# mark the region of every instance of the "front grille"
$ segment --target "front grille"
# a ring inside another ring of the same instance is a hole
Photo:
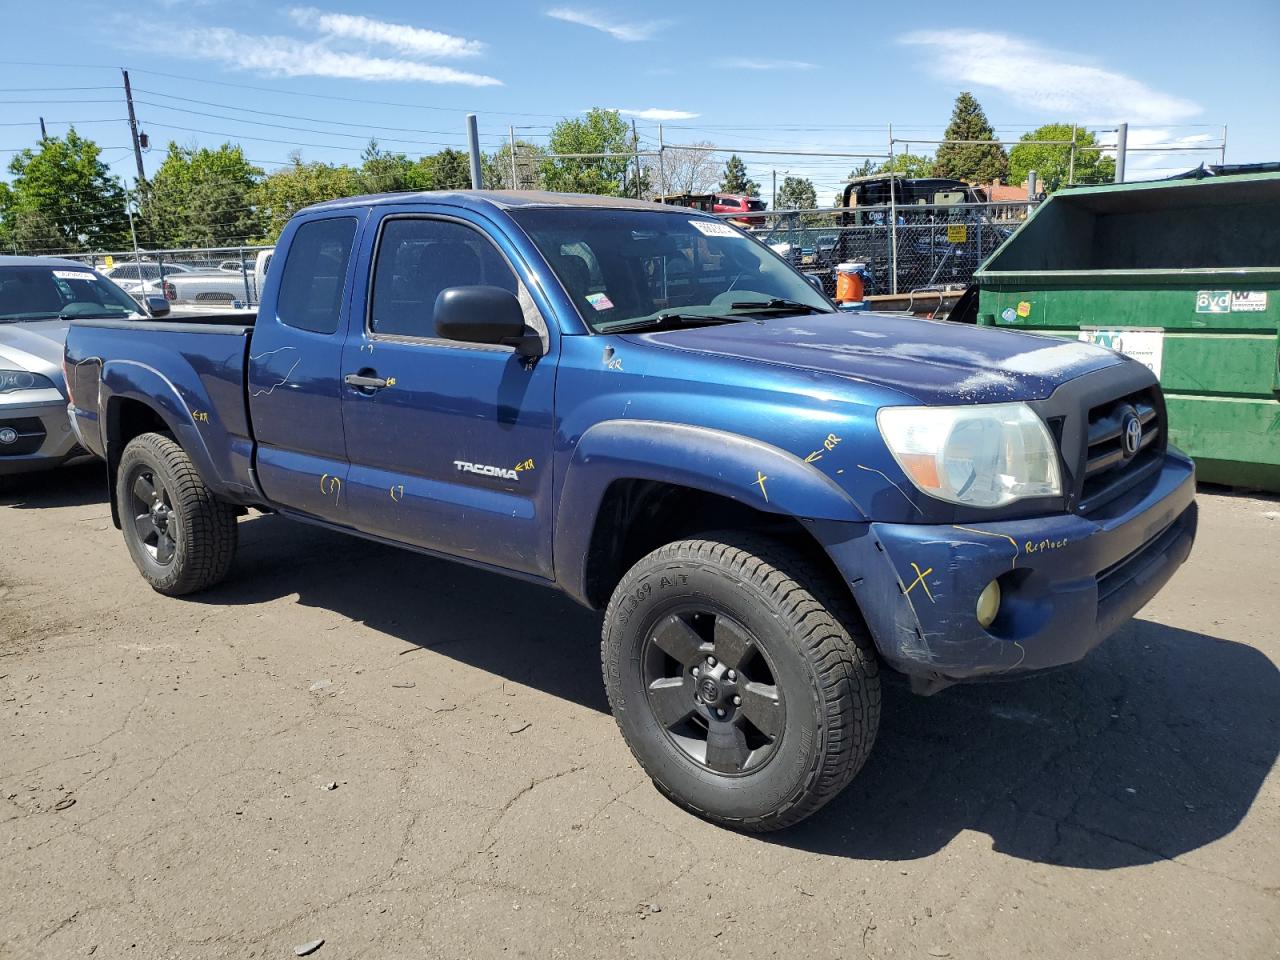
[[[0,458],[11,456],[19,456],[31,454],[37,451],[44,442],[46,434],[41,420],[37,418],[19,418],[15,419],[0,420],[0,432],[8,429],[13,430],[17,435],[16,439],[9,443],[0,442]]]
[[[215,291],[198,292],[195,297],[195,302],[206,303],[231,303],[235,301],[235,296],[231,293]]]
[[[1078,506],[1080,513],[1087,513],[1116,498],[1158,469],[1166,447],[1163,401],[1158,388],[1150,388],[1089,408],[1084,447],[1079,473],[1080,483]],[[1141,424],[1141,438],[1135,451],[1128,446],[1127,429],[1134,418]]]

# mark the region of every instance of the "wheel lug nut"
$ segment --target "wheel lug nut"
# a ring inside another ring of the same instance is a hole
[[[717,708],[716,711],[717,716],[722,717],[722,718],[726,715],[726,711],[722,708]]]
[[[709,656],[706,658],[706,662],[709,667],[713,667],[716,666],[716,660],[713,656]]]
[[[730,681],[736,680],[737,676],[736,671],[732,670],[728,670],[727,677]]]
[[[742,701],[740,696],[735,695],[732,701],[735,706],[740,706]]]
[[[696,666],[692,668],[692,672],[695,676],[699,674],[700,672],[700,668]]]

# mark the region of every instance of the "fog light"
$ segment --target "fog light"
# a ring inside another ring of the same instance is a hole
[[[997,616],[1001,601],[1001,590],[997,580],[992,580],[983,590],[978,598],[976,606],[976,617],[979,623],[984,629],[990,626]]]
[[[1,429],[0,430],[0,443],[7,444],[12,444],[18,439],[18,435],[16,431],[11,428],[6,427]]]

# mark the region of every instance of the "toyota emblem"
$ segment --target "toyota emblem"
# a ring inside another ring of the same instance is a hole
[[[1138,451],[1141,445],[1143,434],[1143,424],[1137,415],[1131,412],[1126,416],[1123,428],[1123,439],[1124,451],[1127,457],[1133,457]]]

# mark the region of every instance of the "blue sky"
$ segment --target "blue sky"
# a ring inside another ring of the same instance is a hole
[[[375,133],[384,146],[414,155],[464,143],[464,114],[476,110],[485,147],[495,148],[514,124],[519,136],[541,143],[555,120],[595,105],[621,109],[636,118],[642,140],[655,142],[660,120],[667,143],[711,142],[727,148],[885,153],[888,123],[900,138],[938,139],[960,89],[973,90],[1001,135],[1010,139],[1046,121],[1076,121],[1103,130],[1127,119],[1131,145],[1217,146],[1226,124],[1228,162],[1280,160],[1280,2],[1255,0],[1233,3],[1226,19],[1201,3],[1073,2],[1066,17],[1028,7],[998,7],[1005,15],[963,16],[952,3],[916,2],[905,16],[887,16],[883,5],[814,2],[802,6],[745,0],[697,3],[514,3],[301,2],[273,7],[244,0],[134,0],[124,6],[69,2],[50,8],[7,0],[2,7],[7,42],[0,50],[0,162],[37,139],[39,115],[60,135],[71,121],[106,148],[113,169],[130,181],[134,173],[117,67],[130,67],[141,124],[155,144],[145,163],[153,172],[168,140],[211,145],[236,139],[251,159],[270,170],[299,148],[306,159],[355,162],[364,139]],[[749,170],[767,189],[772,169],[813,177],[825,202],[856,159],[750,154]],[[1131,153],[1130,176],[1150,176],[1218,159],[1216,153]]]

